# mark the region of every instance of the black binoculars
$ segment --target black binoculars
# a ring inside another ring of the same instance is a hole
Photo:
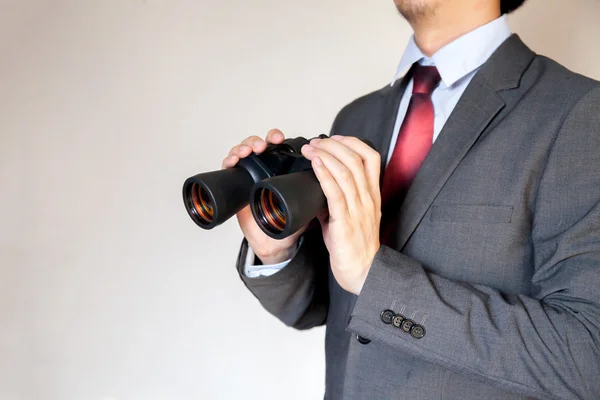
[[[307,224],[319,214],[327,209],[326,198],[312,169],[311,162],[301,154],[302,146],[309,143],[309,139],[299,137],[286,140],[278,145],[269,144],[263,153],[251,155],[240,160],[235,167],[196,175],[187,179],[183,186],[183,200],[188,213],[194,222],[203,229],[211,229],[223,223],[249,204],[254,218],[261,229],[269,236],[275,239],[282,239],[291,235]],[[326,134],[318,138],[327,138]]]

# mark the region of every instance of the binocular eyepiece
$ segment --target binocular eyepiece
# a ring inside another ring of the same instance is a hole
[[[203,229],[211,229],[223,223],[249,204],[255,220],[264,233],[275,239],[283,239],[296,232],[327,208],[327,202],[309,161],[301,153],[301,147],[311,141],[302,137],[285,140],[282,144],[276,145],[270,144],[262,154],[253,154],[243,159],[233,168],[199,174],[187,179],[183,186],[183,198],[186,209],[193,221]],[[326,134],[318,138],[327,138]]]

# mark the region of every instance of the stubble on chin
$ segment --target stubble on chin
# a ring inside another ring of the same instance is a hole
[[[409,22],[415,22],[419,20],[433,16],[435,13],[438,2],[437,0],[394,0],[396,7],[401,15]]]

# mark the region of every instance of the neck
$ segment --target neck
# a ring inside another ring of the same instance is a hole
[[[448,10],[440,8],[436,12],[417,20],[409,21],[414,31],[415,42],[424,55],[430,57],[443,47],[469,32],[494,20],[501,16],[499,7],[490,7],[480,3],[471,11],[467,13],[457,7],[448,7]]]

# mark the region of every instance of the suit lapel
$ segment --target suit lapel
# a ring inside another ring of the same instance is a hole
[[[401,250],[405,245],[442,188],[460,162],[478,138],[499,112],[506,106],[498,91],[517,88],[521,77],[535,55],[520,40],[517,35],[513,35],[498,49],[474,77],[462,96],[433,145],[406,195],[398,213],[386,217],[391,219],[390,223],[398,227],[393,232],[389,242],[397,249]]]

